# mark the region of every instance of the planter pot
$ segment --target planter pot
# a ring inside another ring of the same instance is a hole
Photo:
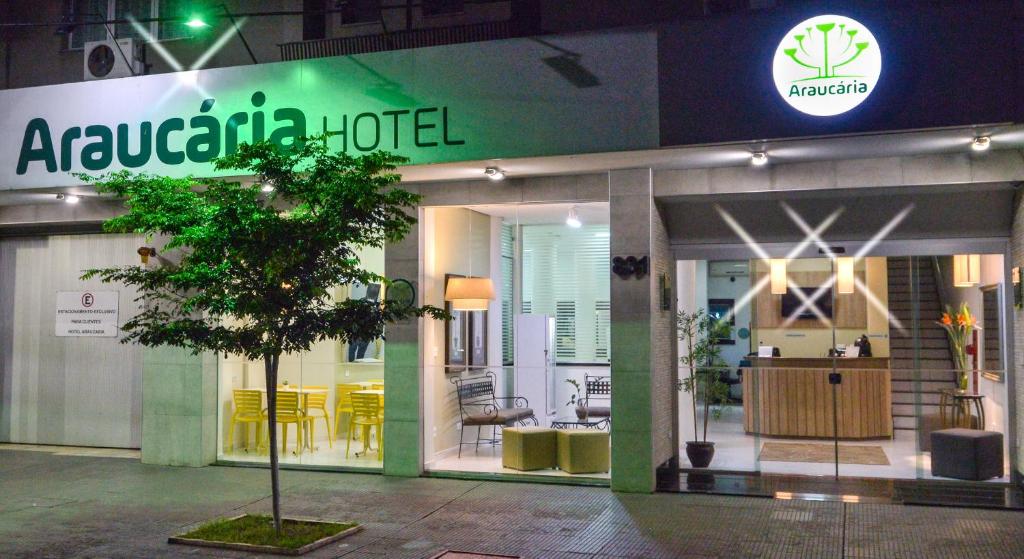
[[[575,409],[575,413],[578,419],[583,420],[587,419],[589,412],[587,407],[583,406],[577,405]]]
[[[686,453],[692,466],[696,468],[706,468],[711,462],[714,455],[714,442],[687,441],[686,446]]]

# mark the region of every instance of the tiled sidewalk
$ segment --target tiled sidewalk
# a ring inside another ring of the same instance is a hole
[[[311,557],[380,558],[428,558],[446,548],[518,555],[531,558],[583,559],[588,558],[731,557],[1024,558],[1024,514],[1017,512],[830,502],[809,502],[699,495],[625,495],[598,488],[435,479],[399,479],[373,475],[285,471],[282,475],[285,513],[290,515],[362,522],[366,530],[340,543],[317,551]],[[196,522],[245,511],[268,512],[269,473],[262,469],[212,467],[195,469],[148,466],[131,460],[0,450],[0,557],[252,557],[244,553],[169,546],[165,539]]]

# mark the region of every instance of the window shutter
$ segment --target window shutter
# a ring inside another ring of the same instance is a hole
[[[512,365],[514,361],[513,305],[514,273],[514,227],[509,224],[502,224],[501,229],[500,247],[501,253],[501,303],[502,317],[501,321],[502,327],[502,361],[504,365]]]
[[[608,304],[610,288],[609,251],[609,227],[605,225],[588,225],[575,229],[560,225],[525,225],[521,228],[523,252],[523,312],[555,316],[556,322],[556,360],[562,363],[604,363],[609,361],[608,328]]]

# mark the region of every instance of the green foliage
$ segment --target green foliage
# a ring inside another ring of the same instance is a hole
[[[695,440],[706,441],[709,417],[719,418],[721,414],[721,405],[728,401],[729,386],[721,380],[723,372],[727,370],[728,365],[721,357],[721,347],[715,341],[731,337],[731,325],[725,320],[720,321],[706,313],[703,308],[691,313],[680,311],[677,316],[677,330],[680,339],[686,343],[686,354],[680,360],[686,369],[687,375],[681,382],[681,389],[694,395],[693,408]],[[703,407],[703,438],[698,438],[697,425],[697,412],[698,400]]]
[[[386,323],[415,316],[447,317],[444,311],[433,307],[405,308],[363,300],[334,301],[330,291],[339,284],[386,282],[384,278],[362,268],[354,249],[358,247],[378,247],[402,239],[416,221],[407,210],[418,202],[418,196],[394,186],[401,178],[392,171],[405,159],[383,151],[355,157],[329,151],[325,135],[299,142],[290,150],[281,150],[270,141],[240,146],[235,153],[215,160],[215,168],[258,177],[254,185],[235,181],[176,178],[120,172],[96,178],[80,175],[83,180],[97,182],[97,190],[123,198],[128,212],[103,224],[107,232],[142,234],[165,241],[158,251],[164,265],[90,269],[82,277],[136,286],[145,308],[123,326],[126,341],[151,346],[168,345],[267,360],[284,353],[303,352],[320,340],[369,340],[382,337]],[[260,191],[263,184],[275,187],[271,194]]]
[[[272,517],[265,515],[245,515],[238,518],[218,520],[204,525],[179,537],[216,542],[239,543],[280,547],[290,549],[297,549],[328,536],[332,536],[357,525],[353,523],[316,522],[287,519],[283,521],[281,534],[276,533]]]
[[[565,405],[569,406],[573,406],[582,401],[581,387],[579,383],[575,378],[569,378],[564,381],[574,387],[575,393],[570,395],[570,401]]]

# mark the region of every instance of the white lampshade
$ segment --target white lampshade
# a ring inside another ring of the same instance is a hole
[[[770,272],[771,294],[776,295],[781,295],[787,293],[787,284],[786,259],[770,259]]]
[[[489,307],[489,300],[485,299],[458,299],[451,301],[451,308],[455,311],[486,311]]]
[[[837,288],[839,294],[853,294],[855,290],[854,286],[855,282],[854,273],[854,263],[855,259],[852,257],[839,257],[836,259],[837,273]]]
[[[449,278],[445,294],[445,300],[451,302],[453,310],[462,311],[470,311],[487,310],[489,301],[494,299],[494,291],[493,284],[490,278]]]
[[[959,287],[971,287],[980,283],[980,255],[976,254],[959,254],[953,256],[953,278],[954,286]]]

